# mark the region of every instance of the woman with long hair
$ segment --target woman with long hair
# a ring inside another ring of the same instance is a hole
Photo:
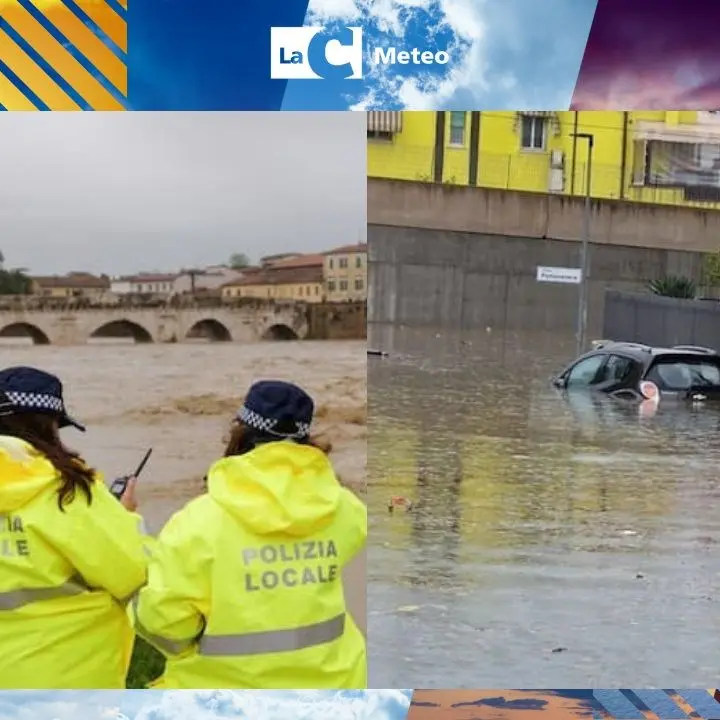
[[[251,387],[236,420],[223,458],[214,463],[207,474],[207,491],[172,517],[159,536],[149,565],[148,582],[139,593],[136,608],[136,630],[167,656],[166,672],[158,685],[167,688],[295,688],[358,689],[367,687],[366,642],[346,608],[341,572],[364,545],[367,535],[366,506],[339,482],[328,456],[329,447],[310,437],[314,405],[309,395],[291,383],[264,380]]]
[[[59,378],[31,367],[15,367],[0,371],[0,649],[0,687],[13,689],[124,688],[134,637],[126,603],[146,580],[147,560],[134,497],[134,480],[130,482],[120,502],[108,491],[98,474],[60,440],[60,428],[73,426],[81,431],[85,428],[67,414]]]

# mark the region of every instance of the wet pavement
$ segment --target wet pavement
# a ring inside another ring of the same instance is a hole
[[[369,345],[389,352],[389,357],[368,360],[370,544],[368,554],[370,687],[713,687],[720,672],[720,412],[709,407],[688,408],[661,406],[655,417],[639,417],[638,409],[578,396],[569,401],[548,384],[549,377],[575,355],[573,340],[544,336],[511,337],[488,332],[462,336],[397,330],[373,337]],[[412,511],[386,509],[391,496],[404,496],[413,502]]]

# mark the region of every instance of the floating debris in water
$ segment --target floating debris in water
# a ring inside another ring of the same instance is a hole
[[[392,496],[388,504],[388,512],[393,513],[396,507],[404,507],[407,512],[412,511],[412,501],[407,498],[403,496]]]

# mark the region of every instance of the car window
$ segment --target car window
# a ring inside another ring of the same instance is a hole
[[[658,358],[648,372],[646,378],[656,384],[660,389],[674,391],[686,390],[692,387],[720,387],[720,358],[704,357],[696,357],[680,358],[671,356],[667,358]]]
[[[566,387],[580,387],[595,384],[598,380],[599,371],[602,367],[607,357],[605,354],[597,354],[586,358],[580,361],[569,370],[566,377]]]
[[[609,381],[621,383],[631,376],[636,364],[631,358],[617,355],[610,355],[606,364],[603,369],[602,377],[602,381]]]

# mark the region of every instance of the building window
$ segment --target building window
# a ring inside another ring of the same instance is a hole
[[[329,269],[333,269],[334,265],[333,259],[331,256],[328,260],[328,265]]]
[[[332,280],[328,282],[328,291],[331,292],[335,292],[336,288],[336,281]]]
[[[315,288],[315,294],[317,297],[320,293],[320,287],[316,285]]]
[[[298,288],[298,294],[301,298],[302,297],[304,293],[304,289],[302,286]]]
[[[545,145],[545,129],[546,125],[545,118],[533,116],[522,116],[521,123],[521,147],[524,149],[544,149]]]
[[[348,266],[348,261],[347,257],[341,257],[338,263],[338,267],[341,269],[346,269]]]
[[[355,279],[354,284],[355,290],[358,291],[362,291],[364,288],[364,283],[363,279],[357,278],[359,279]]]
[[[449,145],[454,146],[463,146],[465,143],[466,112],[458,112],[452,111],[450,115]]]
[[[348,281],[346,280],[341,280],[339,283],[339,289],[342,293],[343,292],[348,290]]]
[[[363,263],[362,262],[362,256],[358,255],[355,259],[355,267],[358,268],[362,268]]]

